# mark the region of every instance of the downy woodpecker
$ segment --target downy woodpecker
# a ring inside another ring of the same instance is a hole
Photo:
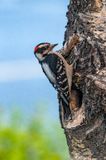
[[[58,96],[62,103],[64,112],[64,120],[70,120],[72,115],[71,110],[69,105],[70,101],[69,85],[67,75],[66,70],[63,59],[61,58],[62,57],[57,55],[61,53],[58,53],[54,52],[53,49],[57,44],[43,43],[39,43],[34,49],[34,54],[35,56],[38,60],[42,67],[43,71],[49,80],[50,82],[57,91],[58,92]]]

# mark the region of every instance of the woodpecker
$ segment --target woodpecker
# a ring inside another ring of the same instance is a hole
[[[58,92],[58,96],[60,99],[62,103],[64,111],[64,120],[68,121],[69,120],[73,117],[72,116],[71,110],[69,105],[70,101],[69,85],[68,80],[68,79],[64,62],[64,60],[65,59],[61,58],[60,53],[57,53],[53,51],[53,48],[59,44],[51,44],[47,42],[44,43],[41,43],[37,45],[34,49],[34,54],[35,56],[38,60],[40,64],[43,71],[52,85],[57,91]]]

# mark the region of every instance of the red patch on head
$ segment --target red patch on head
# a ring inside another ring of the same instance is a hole
[[[37,45],[34,49],[34,53],[36,53],[38,49],[38,47]]]
[[[50,43],[46,42],[45,43],[41,43],[37,45],[34,49],[34,53],[36,53],[40,45],[50,45]]]

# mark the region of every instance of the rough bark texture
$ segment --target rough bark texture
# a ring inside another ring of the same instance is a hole
[[[72,62],[72,55],[74,56],[74,60],[76,60],[76,63],[74,67],[73,81],[73,85],[77,90],[82,95],[82,99],[80,99],[83,105],[85,113],[85,118],[82,124],[70,129],[64,129],[69,149],[70,154],[73,160],[106,160],[106,0],[71,0],[69,5],[67,14],[68,22],[66,27],[65,38],[64,43],[74,34],[78,35],[80,39],[79,43],[76,46],[71,52],[71,54],[66,58],[68,62]]]

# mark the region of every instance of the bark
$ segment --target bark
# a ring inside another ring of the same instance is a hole
[[[84,117],[83,122],[76,124],[73,128],[70,121],[70,126],[65,128],[64,129],[71,158],[74,160],[106,160],[106,0],[71,0],[69,4],[68,9],[67,15],[68,21],[66,28],[64,43],[69,39],[69,37],[75,34],[79,36],[79,43],[77,43],[75,47],[71,50],[70,54],[66,56],[66,60],[71,63],[73,55],[75,62],[72,83],[72,89],[76,90],[77,94],[77,98],[80,101],[81,105],[79,109],[81,111],[77,114],[73,113],[76,114],[75,119],[77,123],[79,121],[78,117],[83,111]]]

